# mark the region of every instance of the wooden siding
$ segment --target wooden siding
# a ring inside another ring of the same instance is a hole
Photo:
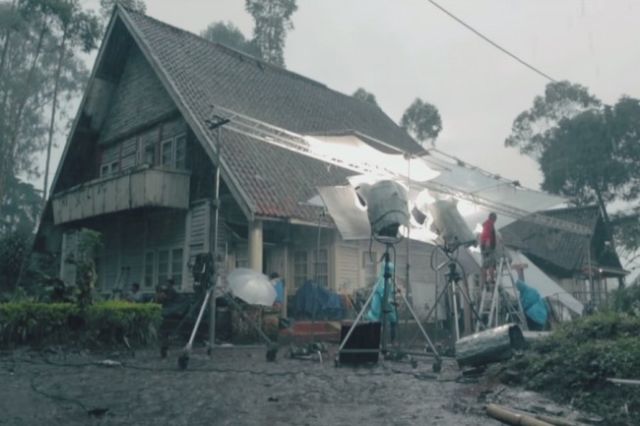
[[[135,132],[140,125],[161,119],[176,110],[175,105],[139,49],[135,46],[131,49],[116,90],[105,122],[101,132],[99,140],[99,144],[108,144],[126,135],[130,132]]]
[[[53,196],[53,209],[54,221],[56,225],[68,222],[140,207],[163,207],[187,209],[189,205],[189,173],[170,170],[144,168],[127,174],[91,181]]]
[[[91,227],[102,234],[102,247],[99,254],[97,263],[98,277],[98,284],[101,291],[108,292],[119,289],[126,293],[134,282],[139,282],[144,292],[153,292],[157,277],[157,269],[153,275],[154,281],[152,286],[144,287],[145,263],[145,253],[150,252],[157,253],[158,250],[172,250],[185,248],[186,238],[185,228],[187,213],[179,211],[161,210],[154,211],[133,211],[116,214],[108,220],[98,220]],[[180,261],[182,269],[182,283],[176,283],[178,288],[186,286],[188,277],[186,263],[187,259],[184,255]]]

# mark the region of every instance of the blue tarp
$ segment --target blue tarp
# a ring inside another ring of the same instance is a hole
[[[316,284],[312,281],[308,280],[297,290],[294,300],[294,306],[296,314],[318,319],[343,319],[345,314],[341,299],[338,294]]]
[[[521,280],[519,280],[515,283],[520,294],[520,299],[526,315],[530,320],[541,326],[545,326],[547,322],[548,312],[546,304],[537,290],[531,287]]]
[[[384,296],[384,263],[381,267],[381,271],[375,284],[375,292],[372,299],[369,310],[366,315],[366,318],[370,321],[381,321],[382,315],[382,304]],[[394,272],[394,264],[390,262],[389,267],[392,278],[389,279],[388,284],[389,285],[388,292],[388,300],[390,311],[387,317],[389,323],[397,323],[398,319],[395,298],[395,283],[393,278]]]

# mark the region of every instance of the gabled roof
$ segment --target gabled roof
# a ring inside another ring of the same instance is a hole
[[[211,159],[216,163],[216,132],[208,128],[205,121],[211,117],[212,106],[219,106],[287,130],[303,134],[348,132],[356,134],[379,149],[384,149],[380,141],[405,151],[419,153],[425,150],[378,107],[332,90],[317,82],[176,28],[141,14],[116,6],[80,108],[53,183],[55,188],[75,133],[81,128],[92,98],[99,96],[99,90],[94,90],[103,69],[128,50],[117,45],[128,43],[122,33],[127,32],[142,53]],[[350,172],[222,128],[220,161],[222,176],[247,217],[265,216],[317,222],[318,208],[304,204],[316,194],[316,187],[344,183]]]
[[[195,114],[209,116],[212,104],[224,107],[259,120],[302,134],[320,132],[354,130],[396,146],[403,150],[415,153],[424,150],[405,131],[398,126],[378,107],[330,89],[323,84],[276,66],[272,65],[219,44],[213,43],[193,34],[161,22],[142,14],[121,9],[121,13],[132,24],[151,54]]]
[[[559,273],[569,274],[580,271],[589,266],[607,268],[623,273],[622,267],[616,253],[609,253],[605,246],[606,237],[602,218],[598,206],[579,207],[550,210],[541,213],[547,216],[557,219],[582,225],[592,230],[592,234],[586,237],[575,233],[560,230],[540,225],[524,220],[518,220],[501,229],[501,235],[505,245],[518,249],[532,258],[555,268]]]

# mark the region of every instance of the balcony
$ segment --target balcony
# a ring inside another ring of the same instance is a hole
[[[189,186],[190,176],[189,172],[184,171],[150,168],[146,166],[128,172],[124,174],[101,178],[87,182],[55,194],[52,197],[54,221],[56,225],[115,212],[144,207],[161,207],[181,209],[188,209],[189,203]]]

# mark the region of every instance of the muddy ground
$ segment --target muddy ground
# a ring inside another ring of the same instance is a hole
[[[500,425],[485,415],[484,406],[487,402],[500,402],[510,405],[533,406],[552,412],[568,411],[535,394],[507,388],[486,378],[463,378],[452,360],[446,361],[440,375],[432,373],[429,359],[420,360],[415,369],[410,364],[386,361],[373,367],[335,367],[331,355],[327,353],[322,364],[318,359],[298,360],[286,358],[286,350],[281,350],[275,363],[267,363],[263,348],[229,348],[216,350],[210,359],[202,350],[194,350],[186,372],[176,368],[177,349],[161,360],[157,351],[148,350],[131,353],[100,353],[20,350],[0,353],[0,425],[11,425],[257,425]]]

